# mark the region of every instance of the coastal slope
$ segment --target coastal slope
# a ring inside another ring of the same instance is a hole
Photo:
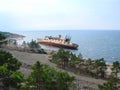
[[[29,65],[27,66],[31,65],[30,66],[34,64],[36,61],[40,61],[42,64],[46,64],[51,66],[59,70],[62,70],[58,68],[57,68],[56,64],[51,63],[49,60],[49,55],[43,54],[38,54],[32,53],[22,52],[11,50],[6,50],[13,54],[13,56],[17,58],[17,59],[23,63]],[[68,72],[69,74],[75,76],[76,80],[77,83],[81,85],[79,86],[84,86],[88,87],[88,86],[95,89],[96,90],[98,89],[98,85],[97,87],[98,84],[102,84],[106,81],[100,79],[96,79],[89,77],[77,75],[71,72]],[[24,76],[28,76],[28,75],[31,71],[31,69],[27,67],[21,67],[21,71],[26,75]]]

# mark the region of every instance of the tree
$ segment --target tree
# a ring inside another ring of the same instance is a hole
[[[94,67],[94,68],[96,72],[95,71],[96,77],[97,78],[100,76],[102,78],[106,77],[105,76],[105,72],[107,68],[106,69],[106,64],[104,58],[99,59],[95,60]]]
[[[42,73],[42,64],[41,63],[37,61],[33,66],[33,68],[32,66],[33,72],[31,72],[31,73],[27,80],[28,82],[27,81],[27,86],[32,86],[30,87],[28,88],[30,89],[41,90],[41,86],[42,82],[41,84],[42,80],[42,77],[41,79],[42,75],[41,77]]]
[[[68,64],[70,56],[70,52],[68,51],[66,51],[62,48],[60,48],[57,53],[53,54],[52,57],[52,61],[56,63],[57,65],[63,67],[61,68],[65,68]]]
[[[32,52],[37,53],[43,54],[47,54],[48,53],[44,51],[44,48],[43,50],[38,42],[35,41],[37,40],[32,40],[31,42],[27,43],[28,46]],[[25,43],[24,41],[23,45]]]
[[[68,73],[64,72],[58,72],[57,83],[57,89],[55,90],[69,90],[69,88],[72,84],[73,80],[74,82],[74,77],[71,77]]]
[[[86,72],[89,74],[90,74],[92,69],[93,69],[93,63],[91,59],[89,57],[89,59],[85,61],[86,68]]]
[[[8,73],[7,64],[5,64],[1,66],[0,64],[0,81],[2,81],[7,73]]]
[[[13,57],[11,53],[1,50],[0,51],[0,65],[8,64],[7,65],[8,70],[15,71],[19,69],[21,65],[21,61],[20,63],[16,58]]]
[[[17,59],[13,57],[11,53],[4,51],[0,50],[0,80],[4,86],[5,88],[9,88],[11,86],[12,87],[19,88],[24,78],[23,79],[23,74],[22,73],[18,71],[21,65],[21,64]]]
[[[75,66],[83,62],[82,56],[80,53],[78,56],[70,52],[71,51],[66,51],[62,48],[60,48],[57,53],[53,54],[52,57],[53,62],[57,63],[57,64],[62,66],[63,70],[65,67],[68,67],[68,65],[72,67],[77,67]]]
[[[120,65],[119,61],[114,61],[116,62],[113,62],[112,66],[111,70],[112,68],[112,73],[114,73],[116,78],[117,78],[117,75],[120,71]]]
[[[37,61],[33,66],[32,70],[33,68],[33,70],[27,79],[26,83],[25,84],[21,89],[24,90],[68,90],[68,89],[72,84],[74,80],[74,77],[70,76],[68,73],[55,70],[55,69],[47,65],[44,65]]]
[[[7,88],[9,88],[9,86],[15,88],[19,89],[22,85],[21,84],[23,81],[24,83],[24,77],[22,73],[23,72],[18,71],[14,72],[7,71],[11,74],[10,75],[5,77],[3,81],[4,86]]]
[[[111,77],[110,80],[109,80],[105,83],[102,85],[98,85],[99,90],[119,90],[120,88],[119,84],[120,86],[120,79],[115,77]]]
[[[83,57],[81,53],[79,53],[78,57],[79,59],[83,59]]]
[[[24,41],[23,40],[22,45],[23,47],[27,47],[27,43]]]
[[[0,34],[0,48],[1,46],[2,45],[7,43],[6,37],[1,33]]]
[[[25,51],[28,46],[26,42],[24,40],[22,43],[22,46],[24,50]]]
[[[75,67],[76,64],[80,63],[79,60],[75,54],[71,53],[70,59],[70,63],[72,67]]]
[[[35,41],[37,40],[32,40],[32,41],[28,43],[28,46],[31,48],[41,48],[38,42]]]

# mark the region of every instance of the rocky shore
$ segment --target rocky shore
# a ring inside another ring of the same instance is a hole
[[[13,33],[7,32],[1,32],[0,30],[0,34],[1,33],[8,38],[24,38],[25,36]]]

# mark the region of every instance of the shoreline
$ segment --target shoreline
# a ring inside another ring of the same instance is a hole
[[[3,32],[3,33],[9,33],[10,34],[10,36],[14,36],[14,37],[16,40],[20,40],[20,39],[23,40],[23,38],[25,38],[26,36],[20,34],[12,33],[11,32]],[[53,48],[53,50],[48,48],[50,46],[46,47],[46,45],[45,44],[43,48],[47,53],[56,52],[60,48],[54,49],[54,48],[56,48],[56,47],[52,47]],[[107,59],[107,60],[105,60],[107,65],[108,64],[108,65],[112,65],[113,62],[115,61],[111,59],[110,60]],[[74,51],[70,50],[73,53],[77,55],[81,52],[75,53]],[[100,58],[91,58],[92,60],[95,60],[95,59],[100,59]],[[83,59],[88,59],[89,57],[85,57]],[[69,49],[65,49],[65,50],[69,50]],[[42,44],[39,45],[42,46]],[[37,41],[37,39],[35,39]],[[51,45],[50,48],[51,48]],[[21,46],[20,46],[21,47]],[[101,57],[102,58],[102,57]]]
[[[49,49],[48,47],[49,47],[48,45],[47,48],[45,48],[46,45],[45,44],[43,48],[48,54],[52,52],[57,52],[59,50],[59,48],[56,49],[56,47],[52,47],[52,48],[55,48],[55,49],[52,50],[52,49]],[[109,60],[106,60],[104,59],[106,63],[106,65],[112,65],[113,62],[115,61],[109,61]],[[75,54],[75,55],[78,55],[79,53],[78,54],[74,53],[75,51],[74,50],[64,49],[69,51]],[[102,57],[101,58],[91,58],[92,60],[101,59]],[[89,57],[83,57],[83,59],[89,59]],[[41,46],[41,45],[40,45]],[[50,46],[51,47],[51,46]]]
[[[80,36],[82,32],[80,30],[80,33],[78,32],[80,34],[75,35],[74,34],[75,30],[74,33],[72,29],[72,31],[70,31],[72,38],[73,41],[71,42],[75,41],[75,43],[76,43],[80,46],[78,52],[75,51],[76,54],[79,54],[79,52],[83,53],[84,58],[89,58],[96,59],[103,58],[110,64],[115,60],[116,60],[120,61],[119,54],[117,54],[118,50],[118,48],[116,52],[116,49],[111,50],[112,47],[108,49],[107,46],[105,45],[103,45],[100,47],[95,48],[91,46],[90,48],[89,45],[86,44],[95,45],[96,45],[97,42],[96,40],[96,43],[92,44],[92,41],[91,43],[87,42],[89,41],[89,38],[81,41],[81,39],[83,39],[85,38],[81,38],[79,36]],[[38,39],[36,38],[43,37],[48,34],[54,36],[55,36],[61,33],[58,32],[57,30],[55,34],[54,32],[52,35],[51,30],[47,32],[49,33],[45,34],[47,33],[44,31],[40,31],[34,32],[36,31],[31,30],[30,34],[27,30],[26,32],[22,31],[18,32],[20,31],[12,32],[15,33],[22,35],[23,35],[27,36],[23,39],[26,41],[29,41],[33,39],[36,40]],[[89,55],[86,53],[92,53],[89,51],[91,51],[94,50],[93,52],[94,53]],[[80,39],[78,42],[78,39],[76,37],[77,35]],[[86,37],[88,36],[85,36],[86,34],[87,33],[83,33],[84,36]],[[64,33],[60,32],[63,33],[60,35],[63,35],[64,37],[65,31]],[[93,40],[94,38],[90,38],[91,41],[91,39]],[[112,44],[111,42],[110,45],[111,47],[112,45]],[[100,33],[96,33],[98,34],[102,35]],[[34,37],[33,34],[37,36]],[[104,39],[103,37],[102,41]],[[110,38],[106,39],[109,40],[109,39]],[[115,46],[113,46],[113,47],[117,47]],[[105,49],[105,53],[104,50],[104,48]],[[102,32],[105,30],[101,31]],[[99,31],[94,31],[97,32]],[[112,52],[115,51],[114,53]],[[98,45],[100,45],[99,43]],[[105,46],[106,46],[105,48],[104,47]],[[100,50],[99,48],[100,48],[101,48]],[[98,48],[99,50],[98,52]],[[91,33],[90,34],[91,36]],[[111,36],[111,33],[110,34]],[[97,40],[97,37],[96,38]],[[106,54],[103,54],[104,53]],[[111,54],[113,55],[110,55]]]

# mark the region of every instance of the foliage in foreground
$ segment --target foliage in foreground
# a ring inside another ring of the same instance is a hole
[[[9,89],[9,87],[20,88],[21,84],[24,80],[23,74],[19,71],[18,71],[21,65],[21,64],[17,59],[13,57],[11,53],[4,51],[0,50],[0,81],[3,85],[4,90],[5,89]]]
[[[58,71],[51,67],[47,65],[44,65],[39,62],[36,62],[33,66],[32,68],[33,70],[27,79],[25,85],[20,89],[25,90],[69,90],[70,86],[73,84],[74,78],[75,77],[70,76],[68,73],[60,71]]]
[[[98,85],[99,90],[120,90],[120,79],[115,77],[111,77],[110,80],[109,80],[105,83],[102,85]]]
[[[13,57],[11,53],[4,51],[0,50],[0,81],[2,84],[3,89],[8,90],[10,89],[10,87],[14,88],[18,90],[20,89],[21,90],[69,90],[69,88],[73,85],[74,77],[70,76],[67,72],[58,71],[55,69],[47,65],[44,65],[39,62],[37,62],[33,65],[32,70],[33,70],[30,75],[29,75],[27,79],[25,79],[22,73],[22,72],[19,71],[21,64],[17,59]],[[1,88],[1,84],[0,86]]]

